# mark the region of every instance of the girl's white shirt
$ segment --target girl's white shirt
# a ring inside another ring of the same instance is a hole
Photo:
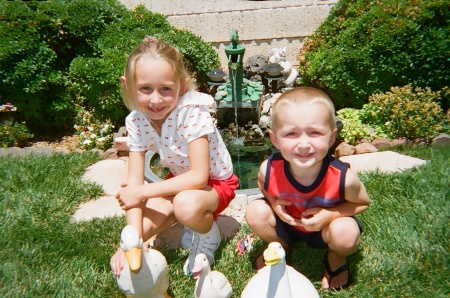
[[[211,106],[214,100],[210,95],[191,90],[179,98],[177,106],[169,115],[162,125],[161,132],[161,136],[154,130],[148,118],[141,111],[133,110],[126,118],[126,126],[128,134],[128,140],[127,144],[130,150],[138,152],[151,150],[159,153],[160,157],[160,165],[169,168],[171,173],[176,176],[188,171],[190,167],[189,160],[188,143],[204,135],[208,135],[210,156],[210,179],[223,180],[228,179],[233,173],[233,167],[230,155],[216,126],[215,125],[207,107]]]

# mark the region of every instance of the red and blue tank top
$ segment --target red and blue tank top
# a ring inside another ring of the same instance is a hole
[[[300,218],[303,211],[309,208],[318,207],[328,208],[333,207],[341,202],[345,201],[345,179],[346,173],[350,165],[343,162],[331,155],[328,155],[324,158],[321,169],[317,178],[311,185],[305,186],[296,181],[290,170],[289,164],[282,156],[279,152],[271,155],[268,160],[264,188],[267,192],[275,197],[290,200],[293,204],[286,206],[289,213],[295,218]],[[308,233],[312,232],[306,230],[300,226],[294,227],[303,232]]]

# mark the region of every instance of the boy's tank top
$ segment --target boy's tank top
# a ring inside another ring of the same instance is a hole
[[[345,200],[345,177],[349,165],[330,155],[326,156],[323,161],[322,167],[316,180],[309,186],[305,186],[296,181],[291,172],[289,167],[289,163],[284,159],[280,153],[275,153],[268,158],[265,183],[264,188],[268,193],[278,198],[282,198],[290,200],[293,204],[285,207],[294,218],[300,218],[303,211],[309,208],[316,207],[323,207],[327,208],[332,207]],[[307,233],[312,232],[306,230],[300,226],[295,226],[297,230]]]

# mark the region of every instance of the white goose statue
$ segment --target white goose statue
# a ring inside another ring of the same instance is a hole
[[[232,293],[232,288],[230,283],[224,274],[218,271],[211,271],[209,262],[205,254],[201,253],[196,255],[194,266],[192,271],[193,275],[196,280],[194,295],[195,298],[227,298],[231,297]]]
[[[119,277],[115,277],[116,282],[120,290],[128,297],[147,297],[164,298],[171,297],[167,295],[168,284],[168,267],[166,259],[159,251],[150,248],[146,251],[142,247],[143,241],[135,227],[131,225],[126,225],[121,232],[121,241],[120,245],[124,252],[126,257],[126,261],[123,269]]]
[[[241,298],[267,297],[268,298],[291,298],[296,297],[315,298],[319,298],[319,295],[313,284],[307,278],[290,266],[286,264],[286,254],[281,244],[277,242],[272,242],[264,252],[264,259],[267,266],[263,268],[254,276],[250,280],[242,292]]]

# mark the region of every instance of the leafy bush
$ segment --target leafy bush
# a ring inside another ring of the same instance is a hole
[[[389,138],[394,139],[394,138],[405,137],[412,140],[419,138],[424,138],[428,140],[443,130],[446,121],[450,120],[444,114],[441,107],[438,103],[441,99],[441,91],[433,92],[430,88],[422,89],[418,87],[413,88],[410,84],[401,88],[397,87],[391,88],[389,92],[377,94],[369,98],[369,103],[364,105],[362,114],[361,114],[363,122],[382,128]]]
[[[65,78],[71,61],[77,56],[94,54],[94,41],[99,37],[106,25],[116,19],[116,15],[111,8],[111,1],[95,1],[79,0],[77,1],[47,1],[43,2],[5,1],[0,2],[0,14],[2,18],[0,25],[0,59],[2,80],[0,84],[0,92],[5,101],[9,101],[19,108],[18,119],[26,122],[30,130],[39,133],[43,133],[55,131],[63,131],[71,127],[75,114],[71,105],[63,101],[66,93],[65,84]]]
[[[180,50],[201,91],[206,90],[207,72],[219,64],[217,53],[199,37],[189,32],[173,28],[162,15],[148,11],[144,6],[139,6],[134,10],[128,10],[116,0],[56,0],[52,1],[0,1],[0,60],[1,70],[0,93],[4,102],[10,102],[19,108],[18,120],[26,122],[30,130],[38,134],[72,131],[74,124],[83,127],[83,123],[76,123],[80,108],[92,114],[92,122],[97,123],[109,121],[116,126],[122,125],[127,112],[120,96],[120,76],[123,72],[128,53],[147,35],[155,35],[160,39],[170,42]]]
[[[357,109],[351,108],[345,108],[337,111],[337,115],[342,122],[343,123],[343,127],[339,134],[339,138],[343,139],[346,143],[354,145],[359,141],[363,139],[370,141],[372,141],[374,138],[384,136],[383,133],[372,128],[362,122],[361,117],[362,111]]]
[[[28,131],[27,126],[26,128],[26,123],[13,122],[13,121],[8,120],[0,123],[0,147],[6,148],[9,147],[22,147],[27,144],[28,141],[34,137],[34,135]]]
[[[447,64],[450,53],[450,2],[446,0],[387,0],[383,1],[365,0],[340,0],[333,8],[329,16],[306,42],[298,57],[300,64],[301,83],[325,89],[335,100],[337,109],[348,107],[361,108],[370,95],[387,91],[393,86],[413,85],[424,88],[429,87],[435,91],[442,89],[450,80],[450,69]]]

